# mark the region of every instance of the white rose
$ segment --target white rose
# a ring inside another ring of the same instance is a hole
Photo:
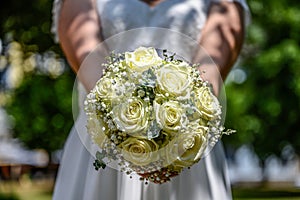
[[[209,120],[211,120],[215,118],[220,112],[220,107],[219,102],[217,98],[212,92],[210,88],[206,86],[202,86],[202,87],[196,89],[195,92],[195,99],[194,99],[196,107],[198,108],[204,119]]]
[[[151,47],[150,48],[140,47],[139,48],[132,52],[126,52],[125,55],[125,61],[129,68],[130,69],[137,72],[141,72],[140,73],[147,70],[152,66],[158,65],[161,64],[162,60],[158,55],[155,49]]]
[[[161,105],[154,101],[154,109],[156,117],[156,120],[159,125],[164,131],[168,132],[172,132],[177,131],[181,128],[182,124],[183,117],[184,111],[179,102],[175,101],[171,101],[165,102]]]
[[[195,127],[191,128],[188,133],[181,134],[171,142],[166,151],[167,158],[166,161],[177,168],[189,167],[199,161],[207,145],[207,127],[204,127],[199,125],[195,125]]]
[[[135,134],[133,135],[143,136],[144,132],[148,128],[149,122],[148,123],[149,116],[147,111],[147,107],[146,103],[142,100],[138,98],[131,98],[125,102],[118,105],[114,107],[112,111],[113,113],[113,120],[114,122],[117,126],[117,128],[129,134]]]
[[[172,63],[170,63],[163,66],[163,67],[156,71],[157,81],[159,90],[163,92],[164,93],[168,93],[169,95],[177,97],[178,96],[186,96],[189,92],[191,90],[191,86],[192,80],[190,76],[190,71],[189,66],[185,63],[178,64]]]
[[[150,163],[158,160],[159,156],[157,152],[159,147],[154,140],[141,139],[133,137],[129,137],[121,144],[122,152],[123,155],[125,159],[131,162],[136,165],[140,166],[144,166],[150,164]]]
[[[96,94],[101,98],[105,100],[110,100],[114,98],[115,97],[114,88],[113,86],[114,80],[111,79],[106,77],[102,77],[97,83],[95,88],[96,90]]]
[[[100,118],[95,114],[91,114],[88,116],[87,125],[87,130],[90,135],[91,135],[93,142],[99,146],[101,148],[103,148],[105,143],[109,140],[108,139],[107,135],[109,131],[109,130],[106,124],[103,120],[104,119]]]

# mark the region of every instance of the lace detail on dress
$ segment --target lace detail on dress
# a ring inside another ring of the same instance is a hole
[[[58,31],[57,33],[58,29],[58,24],[59,16],[61,8],[63,1],[64,0],[54,0],[52,10],[52,20],[51,33],[54,34],[54,41],[58,43],[59,42]]]

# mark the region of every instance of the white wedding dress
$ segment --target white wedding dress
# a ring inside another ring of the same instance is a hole
[[[81,110],[64,148],[64,152],[56,181],[53,197],[54,200],[203,200],[223,200],[232,199],[230,186],[224,152],[221,142],[219,142],[210,153],[197,164],[192,167],[183,171],[180,175],[172,179],[172,181],[161,185],[157,185],[152,183],[146,185],[135,176],[131,178],[127,175],[114,169],[108,167],[104,170],[96,171],[93,166],[94,159],[83,144],[82,140],[89,140],[86,133],[86,138],[80,139],[79,135],[76,131],[85,132],[85,116],[81,105]],[[150,7],[145,3],[138,0],[97,0],[98,8],[98,12],[101,19],[101,25],[103,30],[102,34],[105,39],[128,30],[144,27],[157,27],[166,29],[170,29],[178,33],[181,33],[195,40],[199,39],[202,28],[206,20],[206,16],[208,8],[211,2],[215,2],[218,0],[165,0],[154,7]],[[158,47],[170,49],[177,52],[183,49],[182,55],[187,52],[190,44],[183,39],[177,38],[178,34],[162,34],[156,35],[155,29],[143,29],[137,32],[141,35],[135,35],[130,38],[117,37],[112,48],[126,48],[126,46],[151,45],[153,41]],[[53,31],[56,32],[56,27],[61,0],[56,0],[54,6],[54,24]],[[83,87],[79,86],[79,91],[81,98],[80,105],[85,95]],[[235,0],[241,4],[248,14],[248,9],[245,1],[241,0]]]

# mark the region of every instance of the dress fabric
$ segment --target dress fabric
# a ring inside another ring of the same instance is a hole
[[[189,169],[185,169],[180,175],[174,178],[170,182],[160,185],[150,183],[146,185],[140,181],[138,176],[130,177],[124,173],[108,167],[104,170],[96,171],[93,166],[94,159],[86,147],[89,139],[87,133],[83,138],[81,133],[86,132],[85,127],[86,119],[82,108],[83,100],[86,94],[82,86],[79,83],[80,110],[79,115],[72,130],[64,146],[64,151],[55,186],[53,197],[54,200],[203,200],[223,200],[232,199],[230,185],[224,151],[221,142],[217,143],[211,152],[198,163],[193,166]],[[115,37],[110,48],[115,48],[127,50],[142,45],[149,46],[153,46],[170,49],[177,52],[183,56],[189,56],[189,49],[193,46],[182,35],[197,41],[201,34],[201,30],[205,23],[209,4],[218,0],[164,0],[154,7],[150,7],[144,2],[137,0],[97,0],[97,9],[101,20],[102,34],[104,40],[119,35],[119,37]],[[157,29],[141,29],[133,34],[128,34],[124,37],[119,34],[129,30],[139,29],[143,27],[157,27],[161,30],[173,30],[175,34],[166,31],[166,34],[157,34]],[[58,19],[61,2],[60,0],[55,0],[53,12],[54,20],[54,25],[52,31],[56,33],[56,22]],[[238,1],[247,12],[248,9],[245,1],[242,0]]]

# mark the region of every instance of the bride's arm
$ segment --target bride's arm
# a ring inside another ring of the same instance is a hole
[[[58,33],[60,44],[65,55],[74,72],[79,76],[85,87],[89,90],[93,87],[95,82],[99,77],[99,66],[89,66],[89,69],[84,69],[84,74],[82,73],[83,69],[80,69],[80,75],[79,73],[79,69],[83,61],[89,53],[95,49],[98,44],[102,41],[101,36],[100,24],[98,15],[96,9],[96,4],[95,0],[64,0],[61,8],[59,20],[58,25]],[[94,73],[96,69],[97,73]]]
[[[200,41],[200,45],[206,50],[208,54],[213,60],[217,66],[217,69],[210,64],[210,62],[206,62],[205,56],[201,53],[196,56],[194,62],[198,63],[203,64],[200,68],[200,70],[205,72],[203,75],[204,78],[212,83],[214,88],[215,93],[218,94],[220,89],[220,84],[222,84],[222,78],[224,81],[226,77],[237,58],[240,52],[243,43],[244,37],[244,22],[243,9],[240,4],[231,2],[223,2],[217,3],[213,3],[209,10],[207,21],[202,31]]]

